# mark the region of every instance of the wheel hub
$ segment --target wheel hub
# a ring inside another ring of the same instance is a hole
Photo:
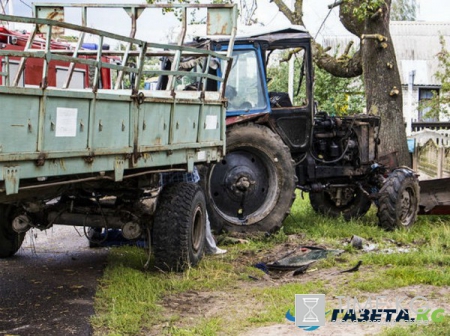
[[[192,227],[192,245],[193,249],[197,252],[200,248],[202,244],[204,225],[203,220],[203,212],[200,206],[197,206],[194,213]]]
[[[15,232],[20,233],[24,233],[28,231],[31,227],[32,226],[32,222],[31,218],[26,215],[25,213],[14,218],[12,222],[12,227]]]
[[[213,170],[210,180],[210,192],[215,205],[222,214],[240,220],[254,213],[263,208],[269,194],[270,178],[271,174],[267,166],[259,156],[247,151],[239,150],[228,154],[222,162],[216,165]]]
[[[239,166],[234,168],[226,175],[225,184],[229,193],[231,193],[230,197],[234,197],[239,200],[242,196],[250,194],[254,191],[256,184],[254,173],[244,166]]]

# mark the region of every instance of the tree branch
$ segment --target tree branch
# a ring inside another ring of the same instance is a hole
[[[374,21],[380,18],[381,18],[381,17],[383,13],[383,9],[381,8],[380,8],[371,16],[371,20],[375,20]]]
[[[313,55],[316,65],[320,68],[324,70],[337,77],[348,78],[356,77],[362,75],[362,70],[361,55],[359,50],[352,57],[348,57],[347,49],[343,55],[337,59],[331,56],[326,53],[327,49],[325,49],[319,44],[313,41]],[[350,46],[347,47],[349,50]]]
[[[295,12],[291,11],[289,7],[287,6],[283,0],[271,0],[271,2],[275,3],[279,9],[286,17],[292,24],[300,25],[304,25],[303,22],[303,13],[302,9],[303,5],[303,0],[296,0],[294,7],[295,8]]]
[[[330,49],[328,48],[325,49],[319,44],[313,40],[312,45],[313,56],[317,66],[335,76],[339,77],[348,78],[360,76],[362,72],[361,56],[358,51],[352,58],[348,56],[352,44],[348,45],[343,55],[337,59],[327,54]],[[283,0],[271,0],[288,19],[293,24],[298,24],[303,25],[302,17],[303,13],[302,9],[303,5],[303,0],[296,0],[294,5],[295,13],[292,12]],[[293,49],[279,62],[286,62],[296,53],[300,51],[300,49]],[[344,2],[339,0],[335,2],[336,5]],[[356,34],[359,36],[362,34]]]
[[[340,57],[348,57],[348,55],[352,46],[353,46],[354,42],[355,41],[350,41],[344,51],[343,55]]]
[[[333,3],[327,6],[329,7],[327,8],[331,9],[335,7],[339,6],[345,1],[343,0],[338,0]]]

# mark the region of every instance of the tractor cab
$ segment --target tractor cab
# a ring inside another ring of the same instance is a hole
[[[302,26],[292,26],[285,29],[276,30],[246,37],[237,37],[233,50],[233,62],[224,96],[228,99],[227,117],[236,117],[250,119],[259,117],[263,114],[270,114],[270,120],[272,126],[290,148],[292,152],[306,152],[309,147],[311,129],[313,125],[313,71],[311,51],[311,36]],[[295,63],[294,101],[291,100],[287,92],[288,84],[288,63],[292,57]],[[227,51],[228,45],[226,40],[211,40],[211,49],[215,51]]]
[[[286,92],[273,92],[270,87],[287,86],[288,82],[287,74],[282,71],[277,75],[284,76],[274,78],[268,74],[268,68],[276,69],[293,57],[298,64],[296,74],[298,78],[296,94],[302,101],[301,105],[310,106],[312,99],[311,37],[301,26],[293,26],[288,28],[250,36],[237,38],[233,50],[234,59],[227,86],[227,98],[229,99],[228,116],[266,112],[271,112],[273,108],[288,107],[294,106]],[[212,40],[212,49],[216,51],[227,51],[227,41]]]

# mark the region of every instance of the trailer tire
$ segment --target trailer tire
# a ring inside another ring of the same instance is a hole
[[[334,217],[338,217],[342,215],[345,220],[357,219],[365,215],[369,210],[371,206],[371,201],[365,193],[357,187],[356,187],[350,191],[349,198],[345,205],[338,206],[331,196],[328,191],[312,192],[309,195],[311,205],[315,212],[327,216]]]
[[[379,225],[388,230],[393,230],[396,228],[409,228],[415,223],[419,207],[419,201],[420,189],[418,180],[413,171],[405,168],[400,168],[395,170],[390,174],[379,193],[380,195],[378,202],[378,211],[377,215],[379,220]]]
[[[241,125],[235,125],[227,129],[226,139],[227,143],[227,154],[222,161],[208,168],[204,167],[198,169],[201,177],[200,182],[205,191],[209,216],[212,229],[216,232],[229,231],[249,233],[254,232],[273,232],[279,229],[289,212],[295,197],[296,179],[294,166],[289,149],[273,131],[265,126],[250,123]]]
[[[183,182],[165,186],[159,196],[153,224],[152,232],[154,248],[155,267],[165,271],[182,271],[192,266],[196,266],[202,258],[205,243],[206,217],[206,204],[204,194],[200,186],[196,184]]]
[[[12,218],[14,214],[14,207],[10,205],[0,204],[0,258],[7,258],[13,256],[20,248],[23,242],[26,233],[19,233],[15,232],[12,228]]]

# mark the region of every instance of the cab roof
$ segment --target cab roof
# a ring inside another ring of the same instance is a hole
[[[252,42],[262,42],[267,50],[276,49],[293,48],[298,46],[301,44],[309,43],[312,38],[308,31],[302,26],[292,25],[287,27],[263,31],[259,29],[257,34],[249,34],[237,36],[235,42],[237,44]],[[216,39],[212,38],[212,41],[220,43],[226,39]]]

